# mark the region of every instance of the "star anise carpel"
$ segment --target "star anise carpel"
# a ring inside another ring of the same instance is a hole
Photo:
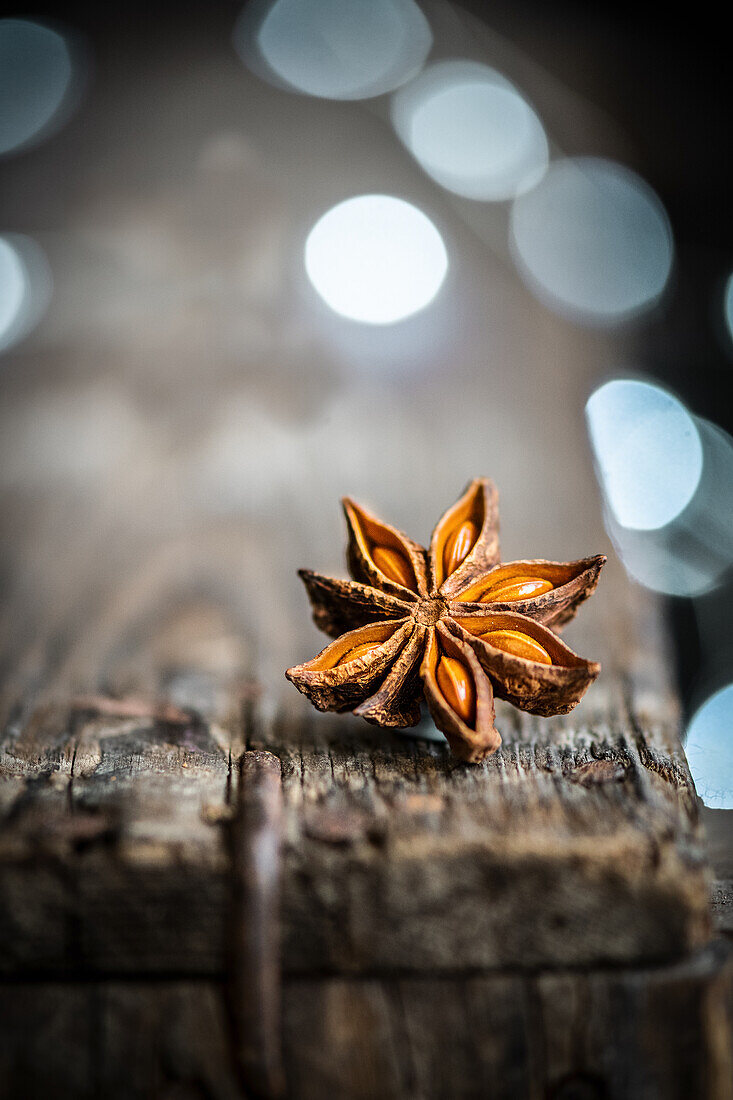
[[[600,665],[578,656],[553,632],[575,616],[578,606],[594,592],[605,557],[601,555],[570,562],[526,560],[500,564],[499,547],[498,493],[490,479],[476,479],[437,523],[427,550],[346,497],[343,502],[349,536],[347,559],[352,581],[337,580],[306,570],[299,571],[308,592],[316,625],[335,639],[315,659],[287,670],[286,676],[321,711],[351,711],[380,726],[404,728],[418,724],[423,694],[436,725],[445,735],[455,756],[474,763],[496,750],[502,741],[494,725],[494,697],[503,698],[527,712],[545,716],[570,712],[599,673]]]

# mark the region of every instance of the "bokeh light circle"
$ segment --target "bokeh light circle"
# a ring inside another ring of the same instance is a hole
[[[689,502],[665,526],[644,529],[625,526],[619,523],[605,493],[604,475],[598,463],[598,470],[606,501],[604,512],[605,525],[628,575],[651,590],[676,596],[697,596],[710,592],[721,584],[733,564],[733,439],[715,424],[695,416],[693,421],[702,449],[702,467],[699,481]],[[646,504],[641,494],[635,501],[646,515]],[[611,410],[608,405],[604,411],[609,427],[612,422]],[[675,493],[665,498],[669,504],[675,501]],[[673,448],[673,434],[667,443]],[[659,456],[664,463],[665,457],[662,449]]]
[[[40,246],[29,237],[18,234],[7,234],[0,237],[0,353],[22,340],[37,324],[45,312],[50,301],[52,289],[52,279],[50,269],[44,253]]]
[[[618,524],[607,508],[604,515],[605,526],[627,574],[635,581],[651,591],[666,595],[689,597],[703,596],[717,586],[720,569],[720,559],[712,561],[704,546],[700,552],[686,528],[677,529],[675,524],[652,531],[642,531],[625,528]]]
[[[343,100],[354,100],[373,97],[392,90],[413,77],[422,67],[432,46],[432,33],[425,17],[414,0],[271,0],[246,6],[234,30],[234,46],[248,67],[275,85],[316,97]]]
[[[54,124],[69,94],[74,74],[71,55],[65,38],[50,27],[29,20],[19,19],[0,19],[0,155],[16,150],[42,138]]]
[[[539,118],[518,90],[498,72],[483,64],[465,61],[443,61],[433,65],[395,95],[392,108],[393,121],[400,138],[427,174],[442,186],[457,194],[476,200],[491,201],[510,199],[535,186],[547,170],[549,155],[547,138]]]
[[[554,161],[537,187],[516,199],[512,206],[510,243],[519,271],[538,298],[555,311],[578,322],[601,326],[622,322],[651,307],[659,299],[670,277],[673,259],[673,241],[667,214],[657,196],[640,177],[625,167],[605,159],[585,157]]]
[[[702,704],[689,722],[685,748],[688,761],[698,794],[708,808],[733,809],[733,682],[718,690]]]
[[[412,204],[392,196],[378,194],[358,196],[345,200],[325,213],[311,230],[305,245],[305,266],[310,282],[333,311],[350,319],[371,324],[389,324],[414,314],[432,301],[443,283],[448,267],[448,257],[441,235],[427,216]]]
[[[4,344],[4,340],[14,327],[22,308],[26,292],[26,275],[20,256],[10,242],[3,237],[0,237],[0,349]]]
[[[605,496],[618,522],[629,529],[650,530],[665,526],[682,512],[694,495],[702,474],[703,452],[699,432],[691,415],[677,398],[660,387],[643,381],[618,379],[608,382],[593,393],[586,405],[588,428]]]

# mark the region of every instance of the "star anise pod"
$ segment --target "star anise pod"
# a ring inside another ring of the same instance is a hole
[[[312,661],[287,669],[286,676],[320,711],[351,711],[380,726],[404,728],[418,724],[423,693],[435,723],[446,736],[455,755],[473,763],[496,750],[502,741],[494,725],[494,695],[526,711],[545,716],[570,712],[599,673],[600,665],[576,655],[549,627],[559,627],[573,617],[580,603],[593,593],[606,558],[602,555],[566,563],[530,559],[500,565],[498,533],[498,493],[490,479],[476,479],[436,525],[428,551],[348,498],[342,500],[350,535],[347,554],[352,581],[335,580],[304,569],[299,571],[311,600],[315,624],[335,639]]]

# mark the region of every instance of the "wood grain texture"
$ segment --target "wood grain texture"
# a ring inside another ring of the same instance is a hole
[[[401,1100],[547,1100],[729,1100],[733,1094],[733,1051],[730,1040],[733,1023],[733,955],[721,944],[666,968],[559,971],[531,976],[511,974],[386,979],[306,978],[285,982],[283,1024],[287,1095],[295,1100],[321,1100],[325,1097]],[[265,1093],[243,1089],[234,1063],[221,981],[159,981],[155,982],[13,983],[0,996],[0,1076],[7,1096],[44,1100],[50,1095],[77,1100],[147,1100],[150,1096],[179,1100],[238,1100]]]
[[[520,733],[481,767],[455,765],[443,747],[370,733],[338,720],[265,736],[262,744],[282,758],[285,838],[282,921],[284,965],[292,971],[436,971],[507,966],[587,965],[673,959],[705,941],[709,931],[708,882],[694,819],[694,800],[673,754],[658,741],[590,728],[549,743]],[[3,968],[209,973],[222,971],[230,885],[222,828],[230,779],[227,756],[200,730],[158,731],[128,724],[106,732],[104,753],[92,772],[80,779],[62,755],[57,768],[27,780],[6,818],[1,845]]]
[[[12,794],[2,835],[2,897],[0,925],[10,947],[2,962],[2,970],[133,971],[221,970],[224,953],[224,921],[228,906],[227,861],[216,823],[226,810],[230,778],[229,756],[205,725],[163,727],[134,720],[74,723],[67,712],[46,717],[42,727],[49,748],[44,760],[35,723],[9,746],[5,762]]]
[[[676,966],[654,970],[610,970],[587,973],[555,972],[532,978],[506,974],[455,979],[407,978],[388,983],[374,979],[306,979],[286,985],[285,1035],[292,1096],[308,1100],[334,1095],[354,1097],[489,1098],[493,1100],[579,1100],[628,1100],[629,1096],[653,1100],[728,1100],[733,1093],[733,1052],[730,1041],[733,1006],[730,983],[733,961],[727,948],[706,951]]]
[[[233,1026],[234,1048],[245,1088],[255,1096],[274,1100],[284,1095],[285,1085],[283,1072],[280,1028],[281,1012],[281,976],[279,932],[280,892],[280,856],[282,795],[280,762],[274,754],[248,751],[243,754],[240,766],[240,795],[231,833],[233,900],[229,939],[231,951],[230,965],[229,1002]]]
[[[616,708],[579,727],[567,719],[546,723],[520,716],[499,752],[480,766],[458,765],[441,746],[365,733],[354,723],[316,721],[294,735],[280,728],[263,734],[261,743],[282,757],[285,801],[284,960],[288,969],[361,973],[372,970],[449,971],[462,968],[574,966],[670,959],[705,942],[709,929],[706,871],[702,857],[693,790],[672,729],[642,732],[637,714],[620,697]],[[514,720],[506,708],[503,722]]]
[[[282,1017],[268,1028],[268,1042],[282,1045],[287,1096],[484,1097],[729,1100],[731,965],[724,948],[698,950],[709,932],[708,883],[694,793],[676,731],[676,703],[669,688],[658,621],[651,605],[603,607],[610,630],[625,630],[626,643],[587,701],[570,717],[545,722],[501,708],[505,745],[480,768],[456,764],[442,744],[388,734],[351,718],[332,718],[259,699],[232,646],[232,610],[220,599],[178,595],[144,642],[99,650],[110,688],[95,672],[90,686],[112,703],[94,708],[92,699],[34,689],[7,705],[2,745],[0,897],[4,1080],[10,1096],[229,1097],[279,1092],[264,1075],[255,1091],[241,1075],[242,1053],[256,1046],[262,1005],[232,947],[249,944],[235,853],[248,812],[245,762],[271,752],[282,777]],[[114,616],[105,629],[121,633]]]
[[[3,1096],[42,1100],[50,1096],[82,1100],[95,1100],[102,1096],[111,1100],[199,1100],[203,1095],[216,1100],[242,1100],[243,1094],[232,1056],[221,985],[208,982],[160,982],[42,983],[17,983],[4,988],[0,1001],[0,1018],[4,1039],[0,1047],[0,1078],[3,1083]]]
[[[7,726],[3,744],[5,822],[0,843],[0,930],[8,947],[0,961],[4,971],[222,973],[231,888],[226,836],[243,748],[268,750],[281,760],[283,796],[282,952],[286,972],[454,972],[458,970],[620,964],[672,960],[702,945],[710,934],[709,887],[694,792],[676,732],[674,700],[648,688],[652,649],[640,667],[633,648],[625,648],[626,667],[608,670],[594,695],[568,718],[541,720],[500,709],[504,745],[480,767],[456,763],[444,745],[392,735],[354,719],[294,713],[270,719],[254,706],[246,685],[228,686],[222,710],[205,711],[218,681],[189,694],[189,723],[91,714],[61,705],[39,704],[24,724]],[[640,625],[652,630],[651,609]]]

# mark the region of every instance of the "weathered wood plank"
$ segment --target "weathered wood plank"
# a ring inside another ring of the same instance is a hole
[[[404,978],[392,983],[371,979],[305,979],[286,984],[284,1029],[291,1096],[300,1100],[319,1100],[322,1096],[406,1098],[410,1097],[509,1100],[576,1100],[729,1100],[733,1093],[733,1051],[730,1038],[733,1021],[733,960],[727,947],[717,946],[676,965],[657,969],[549,973],[539,976],[499,975],[435,979]]]
[[[229,861],[221,826],[230,813],[234,755],[241,749],[242,648],[226,607],[194,590],[181,594],[159,570],[103,607],[90,630],[95,640],[77,639],[85,655],[68,653],[62,699],[22,707],[0,740],[0,787],[5,814],[0,841],[0,930],[8,944],[0,963],[3,972],[222,973],[230,903]],[[87,690],[81,698],[71,691],[77,659],[85,666]]]
[[[3,987],[0,996],[0,1024],[4,1036],[0,1049],[0,1074],[3,1096],[42,1100],[50,1096],[80,1100],[148,1100],[152,1097],[198,1100],[203,1094],[213,1100],[241,1100],[242,1094],[230,1053],[228,1025],[220,986],[209,982],[162,982],[158,983],[106,982],[69,985],[58,983],[19,983]]]
[[[578,972],[558,971],[541,975],[494,974],[458,977],[385,979],[305,978],[285,982],[283,1025],[288,1097],[294,1100],[319,1100],[330,1095],[349,1100],[441,1100],[546,1100],[729,1100],[733,1094],[733,958],[729,947],[719,944],[669,967]],[[31,1100],[59,1097],[141,1100],[151,1096],[233,1100],[250,1094],[239,1083],[233,1059],[223,982],[201,981],[107,981],[86,983],[18,982],[0,987],[0,1075],[6,1095]]]
[[[503,749],[479,768],[456,764],[440,744],[391,735],[351,718],[314,715],[293,692],[279,718],[272,719],[273,698],[256,710],[250,681],[243,673],[238,618],[221,599],[231,591],[229,552],[209,560],[197,541],[100,604],[89,636],[55,656],[63,698],[24,706],[5,727],[2,743],[7,812],[0,842],[0,932],[9,946],[0,963],[6,973],[221,975],[227,963],[226,930],[233,905],[227,825],[236,791],[238,760],[244,747],[269,750],[281,760],[283,799],[282,959],[286,973],[452,973],[513,967],[625,965],[678,958],[702,944],[709,934],[708,884],[694,793],[676,731],[676,706],[654,601],[616,586],[598,597],[597,618],[580,623],[574,645],[593,654],[602,624],[616,641],[610,664],[583,704],[567,718],[542,722],[500,706]],[[75,706],[69,685],[84,682],[107,700],[117,697],[124,711],[93,714],[88,697]],[[188,590],[177,575],[181,560],[210,579]],[[141,699],[150,712],[132,718],[129,707]],[[155,721],[176,707],[179,721]]]
[[[505,745],[479,768],[456,764],[441,745],[384,734],[349,718],[308,717],[300,722],[251,723],[248,741],[281,757],[284,801],[283,958],[286,970],[360,973],[616,964],[669,960],[701,945],[709,934],[708,884],[693,789],[672,726],[657,723],[646,731],[630,700],[618,695],[582,721],[517,719],[504,707]],[[20,967],[221,974],[231,890],[222,824],[229,812],[233,765],[220,728],[193,715],[190,724],[167,725],[109,718],[69,722],[60,714],[55,727],[33,724],[7,748],[12,783],[25,767],[35,776],[15,799],[0,842],[0,867],[6,898],[0,919],[11,946],[1,962],[7,970]],[[38,728],[45,729],[46,757],[38,757]]]
[[[57,766],[51,761],[35,770],[14,802],[0,838],[0,875],[3,903],[0,907],[0,928],[8,946],[0,964],[5,971],[89,971],[219,972],[223,966],[225,925],[228,908],[227,859],[220,833],[221,816],[228,812],[231,761],[203,725],[163,727],[136,721],[108,721],[80,727],[75,756],[70,749]]]
[[[283,743],[296,745],[301,763],[284,772],[286,838],[283,915],[285,965],[288,969],[368,972],[373,969],[451,971],[457,968],[594,964],[671,958],[703,943],[709,932],[707,882],[691,786],[660,737],[626,736],[619,719],[577,728],[566,719],[552,741],[536,722],[524,721],[498,754],[479,767],[456,765],[441,747],[365,734],[347,722],[316,720],[296,739],[281,731],[262,741],[271,751],[281,752]],[[365,769],[361,755],[369,745],[373,766]]]
[[[270,753],[244,752],[240,767],[240,795],[231,833],[233,901],[229,937],[231,954],[230,963],[229,1002],[233,1025],[234,1049],[246,1089],[256,1096],[274,1100],[283,1096],[285,1084],[282,1063],[281,1036],[281,978],[279,933],[281,812],[282,808],[281,768],[279,759]]]

